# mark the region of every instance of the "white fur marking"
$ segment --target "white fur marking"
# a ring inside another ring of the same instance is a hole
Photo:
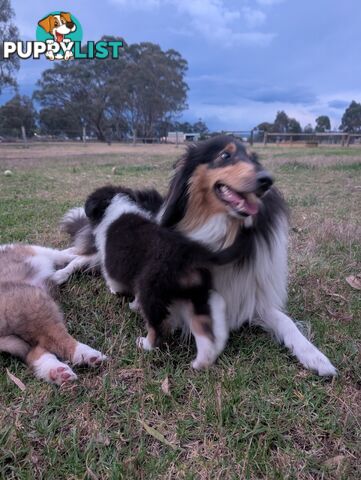
[[[140,312],[140,305],[139,301],[137,297],[135,297],[135,299],[131,302],[129,302],[129,308],[134,312]]]
[[[32,364],[35,374],[37,378],[43,379],[48,382],[60,385],[65,382],[73,381],[77,379],[76,375],[71,369],[68,365],[59,361],[56,356],[50,353],[44,353]]]
[[[75,272],[87,268],[93,268],[98,265],[99,261],[99,257],[98,253],[93,255],[85,255],[81,256],[79,255],[75,255],[70,263],[65,267],[56,271],[51,277],[54,282],[59,285],[66,282],[71,275]]]
[[[208,221],[188,234],[187,236],[193,240],[207,245],[214,250],[217,250],[223,247],[225,241],[229,230],[231,220],[226,214],[220,213],[212,216],[208,219]]]
[[[136,340],[136,345],[137,347],[146,351],[152,351],[154,348],[149,341],[147,337],[138,337]]]
[[[217,358],[217,354],[214,343],[207,337],[203,335],[199,335],[193,332],[194,337],[196,342],[197,350],[197,355],[195,360],[191,364],[193,368],[197,370],[209,367],[210,365],[214,363],[215,359]]]
[[[215,342],[217,357],[224,349],[229,335],[229,331],[228,326],[226,320],[226,305],[224,300],[222,296],[217,292],[213,291],[210,296],[209,303],[211,311],[213,332],[215,338]]]
[[[125,195],[117,194],[113,198],[110,204],[107,208],[102,220],[94,230],[96,242],[96,246],[101,256],[102,263],[104,266],[105,254],[105,249],[107,237],[107,232],[111,224],[125,214],[132,213],[137,214],[145,218],[150,218],[150,214],[140,208]]]
[[[103,362],[107,360],[107,357],[100,352],[92,348],[85,344],[78,342],[73,357],[73,365],[81,365],[96,366]]]

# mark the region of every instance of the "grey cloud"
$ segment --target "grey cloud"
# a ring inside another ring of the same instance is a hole
[[[330,108],[339,109],[345,109],[350,103],[350,101],[336,99],[329,102],[328,101],[328,105]]]

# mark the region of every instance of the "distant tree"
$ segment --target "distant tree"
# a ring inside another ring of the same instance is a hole
[[[283,111],[278,111],[274,122],[274,131],[278,133],[287,133],[288,131],[289,122],[289,118],[285,112]]]
[[[288,124],[287,127],[287,132],[290,133],[302,133],[302,129],[300,124],[297,120],[293,118],[289,118]]]
[[[208,133],[209,131],[207,126],[204,121],[201,120],[203,119],[199,119],[198,121],[193,124],[193,132],[198,133],[200,134],[200,138],[204,138]]]
[[[331,130],[331,125],[329,117],[325,115],[322,115],[317,118],[316,119],[316,124],[315,131],[319,133],[323,133],[327,131]]]
[[[160,47],[151,43],[128,45],[124,43],[123,53],[118,60],[107,59],[101,60],[74,60],[70,62],[55,63],[53,67],[43,72],[34,96],[43,108],[57,110],[62,109],[68,114],[72,121],[76,121],[79,131],[85,125],[88,131],[95,133],[99,140],[108,142],[109,136],[123,136],[128,132],[137,137],[152,137],[159,134],[165,122],[169,121],[170,116],[178,113],[184,109],[188,87],[184,80],[187,64],[180,54],[174,50],[162,51]],[[103,37],[102,40],[121,40],[113,37]],[[49,126],[49,112],[47,111],[46,118]]]
[[[14,56],[9,59],[4,60],[3,55],[3,41],[17,41],[19,33],[17,27],[11,22],[14,17],[14,12],[11,6],[10,0],[0,0],[0,95],[4,86],[16,86],[15,75],[20,66],[18,57]]]
[[[313,133],[313,128],[311,124],[307,124],[304,128],[304,130],[303,128],[304,133],[309,133],[307,134]]]
[[[106,141],[106,133],[110,123],[109,119],[114,109],[118,107],[117,102],[113,101],[116,96],[115,92],[118,93],[118,103],[123,94],[122,84],[119,80],[125,67],[123,57],[117,62],[110,58],[99,61],[95,59],[91,60],[74,60],[70,62],[55,62],[52,68],[45,70],[37,84],[38,88],[34,93],[34,97],[46,111],[42,118],[42,125],[55,125],[49,116],[49,108],[58,112],[62,109],[70,119],[72,123],[76,125],[80,136],[83,126],[94,132],[99,140]],[[109,39],[109,37],[103,37],[102,40]],[[60,117],[65,116],[61,113]]]
[[[257,130],[261,132],[268,132],[270,133],[274,131],[274,127],[275,128],[273,123],[266,122],[262,122],[256,127],[256,131]]]
[[[20,136],[21,128],[23,125],[26,130],[26,134],[31,137],[34,133],[36,128],[36,122],[37,114],[31,99],[29,97],[16,94],[13,98],[3,105],[0,109],[0,130],[3,135]]]
[[[193,131],[193,125],[189,122],[175,122],[175,123],[171,125],[171,129],[175,131],[179,131],[185,133],[192,133]]]
[[[133,136],[152,137],[156,134],[160,124],[171,115],[176,115],[185,109],[188,87],[184,80],[187,69],[187,63],[177,51],[173,50],[162,51],[160,47],[149,42],[129,46],[126,52],[128,60],[122,79],[124,90],[122,102],[126,119]]]
[[[341,124],[340,129],[345,132],[352,132],[357,133],[361,132],[361,104],[356,102],[357,101],[352,101],[345,111],[343,115]]]
[[[77,117],[72,110],[69,111],[64,108],[47,107],[40,110],[39,115],[39,121],[40,131],[42,134],[53,135],[64,135],[70,138],[80,137],[82,133],[82,127],[79,123],[78,115]]]

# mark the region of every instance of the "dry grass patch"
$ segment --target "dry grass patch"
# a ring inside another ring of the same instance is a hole
[[[39,382],[16,360],[3,355],[0,359],[0,478],[13,479],[185,479],[316,479],[359,480],[361,473],[360,451],[361,391],[361,295],[346,283],[345,276],[361,272],[360,232],[361,172],[358,166],[359,149],[319,149],[315,150],[268,147],[257,149],[291,205],[290,282],[289,309],[339,369],[340,375],[331,382],[306,371],[281,347],[260,330],[245,328],[233,334],[223,355],[209,372],[197,373],[188,368],[195,351],[194,344],[174,338],[164,350],[146,354],[135,349],[135,340],[144,330],[142,321],[129,310],[126,302],[109,294],[99,276],[78,275],[61,289],[59,296],[71,333],[83,341],[107,353],[111,358],[108,364],[97,370],[78,369],[79,383],[59,389]],[[11,168],[15,174],[10,177],[0,176],[0,242],[24,241],[57,246],[66,244],[66,239],[58,233],[57,222],[68,207],[81,204],[92,189],[110,181],[135,187],[154,186],[165,192],[173,163],[183,150],[174,146],[66,145],[32,145],[30,149],[0,145],[0,169]],[[23,381],[27,389],[23,392],[7,378],[6,368]],[[169,378],[170,396],[164,393],[161,382]]]

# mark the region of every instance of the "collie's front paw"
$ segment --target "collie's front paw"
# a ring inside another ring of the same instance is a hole
[[[298,351],[296,355],[299,360],[305,368],[314,371],[321,376],[337,376],[337,371],[336,369],[325,355],[315,347],[311,344],[312,345],[308,345],[300,351]]]

